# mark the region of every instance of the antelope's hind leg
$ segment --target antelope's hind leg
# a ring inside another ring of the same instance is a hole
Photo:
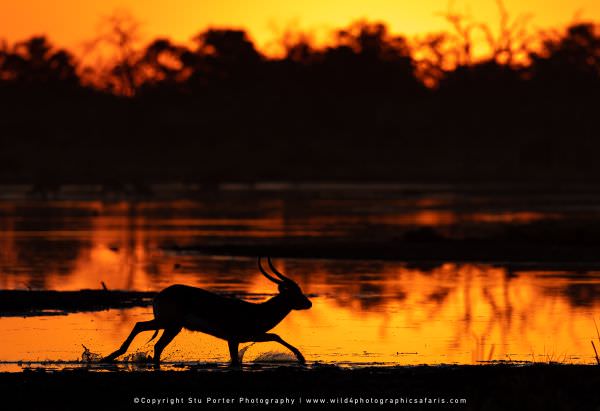
[[[273,333],[266,333],[262,335],[257,337],[252,341],[259,342],[277,342],[289,349],[296,357],[300,364],[305,364],[306,362],[304,357],[300,351],[295,347],[288,343],[284,340],[278,335]]]
[[[154,356],[153,361],[155,364],[159,364],[162,352],[167,345],[178,335],[182,328],[183,327],[170,327],[165,329],[163,333],[157,342],[154,347]]]
[[[123,343],[120,348],[115,351],[102,359],[101,362],[110,362],[114,361],[117,357],[125,353],[129,347],[135,337],[141,332],[147,331],[156,330],[163,327],[158,326],[156,320],[149,320],[151,321],[137,322],[135,325],[129,336],[127,338]]]

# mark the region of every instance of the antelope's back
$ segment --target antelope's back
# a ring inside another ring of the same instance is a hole
[[[230,325],[234,328],[244,314],[252,304],[238,299],[222,296],[200,288],[182,285],[178,284],[165,288],[154,299],[153,307],[156,320],[162,323],[176,323],[186,328],[211,333],[216,330],[226,332]]]

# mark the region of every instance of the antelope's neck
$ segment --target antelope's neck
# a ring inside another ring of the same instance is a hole
[[[260,304],[263,311],[264,318],[270,327],[269,329],[274,327],[286,317],[291,311],[290,304],[285,300],[286,299],[279,294],[261,304]]]

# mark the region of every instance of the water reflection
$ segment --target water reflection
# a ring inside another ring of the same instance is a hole
[[[177,282],[215,290],[242,293],[275,293],[274,287],[257,272],[254,259],[205,256],[163,251],[165,244],[193,244],[254,241],[258,238],[278,239],[325,237],[351,239],[363,235],[392,236],[411,227],[431,226],[458,235],[466,230],[496,230],[503,225],[560,217],[560,210],[538,207],[517,210],[458,207],[448,198],[434,199],[395,200],[376,205],[360,200],[315,199],[307,202],[276,199],[259,200],[250,208],[236,201],[117,202],[80,201],[34,202],[0,202],[0,287],[6,289],[34,288],[64,290],[99,288],[102,281],[111,289],[156,290]],[[415,266],[400,262],[281,259],[275,262],[296,279],[306,293],[315,295],[313,310],[293,314],[274,330],[306,353],[308,361],[340,362],[433,363],[470,363],[489,360],[556,360],[593,362],[589,341],[595,334],[592,317],[600,311],[600,273],[583,269],[524,270],[502,265],[437,263]],[[75,359],[81,354],[81,344],[106,354],[122,341],[136,321],[151,318],[147,308],[43,318],[0,318],[1,335],[0,360]],[[228,361],[226,345],[208,336],[184,333],[166,350],[166,360]],[[248,351],[249,359],[278,346],[259,344]],[[131,349],[141,348],[148,337],[141,335]]]
[[[600,309],[598,300],[589,299],[582,305],[579,288],[571,279],[534,272],[516,272],[509,276],[507,268],[469,264],[446,264],[430,269],[411,268],[399,263],[368,263],[301,260],[278,260],[278,265],[294,276],[305,291],[315,296],[313,309],[292,314],[274,330],[306,353],[312,361],[337,362],[380,362],[405,364],[458,362],[465,363],[492,360],[560,360],[576,362],[593,362],[589,341],[594,336],[593,315]],[[5,337],[0,353],[0,359],[73,359],[80,355],[81,343],[105,354],[126,336],[134,322],[151,318],[151,312],[147,308],[44,318],[0,318],[0,329]],[[155,283],[152,275],[145,276],[146,288],[161,288],[163,283],[182,282],[221,291],[230,290],[251,293],[274,293],[273,285],[256,272],[254,259],[218,259],[190,257],[183,262],[184,272],[175,272]],[[167,351],[167,360],[228,361],[225,343],[204,335],[183,333]],[[248,358],[278,347],[260,344],[251,349]],[[600,276],[592,272],[586,280],[596,290],[600,285]],[[141,335],[132,349],[151,349],[142,345],[149,337]],[[201,274],[191,267],[205,267]],[[39,341],[46,341],[48,346],[40,346]]]
[[[529,200],[526,208],[520,203],[486,202],[479,198],[457,198],[447,194],[430,197],[416,196],[373,201],[369,198],[322,198],[318,195],[305,198],[270,198],[222,197],[200,200],[108,202],[96,201],[0,201],[0,288],[57,288],[97,286],[102,279],[112,288],[138,289],[153,283],[144,277],[150,277],[159,282],[177,268],[159,252],[163,248],[210,245],[289,243],[311,245],[316,239],[347,242],[368,240],[383,243],[403,239],[436,239],[441,235],[450,238],[490,236],[512,226],[564,218],[565,204],[551,206]],[[596,211],[577,212],[577,219],[597,219]],[[183,271],[195,268],[182,265]]]

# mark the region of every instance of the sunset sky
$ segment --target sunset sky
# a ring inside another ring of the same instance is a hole
[[[146,40],[159,36],[166,36],[180,42],[187,42],[195,34],[207,26],[244,27],[261,49],[266,50],[270,47],[269,42],[278,37],[287,27],[316,32],[318,37],[360,18],[386,21],[393,32],[411,35],[447,29],[447,25],[438,13],[448,10],[448,0],[305,0],[301,1],[261,0],[248,1],[234,0],[176,0],[172,1],[146,0],[97,0],[93,1],[73,0],[0,0],[0,38],[12,42],[24,39],[34,34],[47,34],[56,45],[70,48],[77,53],[83,43],[94,38],[101,20],[116,11],[126,11],[140,21],[142,38]],[[505,0],[505,4],[512,15],[533,13],[532,28],[538,28],[561,25],[571,22],[577,13],[583,20],[600,20],[600,2],[596,0]],[[468,12],[477,20],[495,23],[498,15],[495,0],[466,1],[457,0],[452,3],[455,11]]]

